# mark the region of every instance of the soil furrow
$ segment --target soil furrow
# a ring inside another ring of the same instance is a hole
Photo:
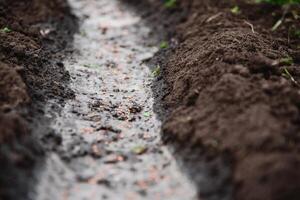
[[[150,35],[151,29],[131,10],[116,0],[87,1],[71,0],[70,4],[82,22],[79,33],[75,35],[74,47],[75,51],[69,58],[64,61],[64,65],[69,72],[71,77],[70,88],[75,92],[75,98],[67,101],[62,107],[57,101],[49,101],[46,107],[45,112],[54,130],[44,141],[53,150],[47,157],[46,162],[40,168],[38,173],[39,179],[36,189],[36,200],[49,199],[160,199],[194,199],[196,194],[192,185],[180,172],[173,158],[162,144],[160,138],[160,124],[153,110],[153,100],[151,86],[155,74],[143,62],[154,55],[157,50],[157,43],[156,38]]]

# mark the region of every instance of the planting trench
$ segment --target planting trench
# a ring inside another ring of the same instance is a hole
[[[206,0],[176,1],[175,6],[166,8],[160,0],[89,0],[70,0],[71,9],[64,0],[20,0],[16,1],[0,0],[0,27],[8,26],[13,30],[0,31],[0,57],[1,75],[0,124],[1,129],[0,142],[0,199],[27,199],[197,199],[198,195],[207,200],[235,199],[240,200],[298,200],[300,195],[299,123],[300,119],[299,66],[299,37],[291,32],[300,28],[295,13],[300,13],[299,8],[291,8],[294,13],[288,13],[285,22],[273,33],[271,28],[282,15],[281,7],[235,0]],[[74,11],[81,22],[80,29],[75,36],[73,47],[68,48],[77,25],[70,11]],[[159,43],[164,36],[170,39],[166,48],[157,54]],[[163,119],[162,128],[153,111],[153,107],[159,118]],[[171,144],[172,154],[161,142]],[[155,71],[150,70],[146,64],[149,59]],[[231,9],[238,5],[239,13],[232,13]],[[182,171],[178,169],[173,155],[179,161]],[[147,23],[138,16],[146,18]],[[188,174],[187,179],[181,172]]]
[[[79,33],[75,35],[74,44],[75,51],[64,61],[65,68],[69,71],[71,78],[70,88],[75,92],[75,99],[69,100],[62,106],[54,100],[49,100],[44,111],[54,131],[44,141],[47,145],[52,144],[53,152],[48,154],[45,163],[39,167],[37,174],[38,180],[32,195],[35,200],[50,199],[177,199],[194,199],[196,195],[195,189],[186,177],[181,174],[174,159],[160,140],[160,123],[152,109],[153,101],[151,86],[155,74],[142,62],[152,57],[157,50],[157,42],[150,30],[133,11],[116,0],[87,1],[71,0],[69,3],[76,14],[82,21]]]

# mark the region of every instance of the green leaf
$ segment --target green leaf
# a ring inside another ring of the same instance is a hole
[[[279,60],[279,63],[282,65],[292,65],[294,62],[292,57],[285,57],[287,58],[283,58]]]
[[[161,69],[159,65],[157,65],[155,69],[152,71],[152,75],[155,77],[159,76],[161,71]]]
[[[165,41],[164,41],[160,43],[160,47],[161,49],[165,49],[168,48],[168,43]]]
[[[132,151],[134,153],[139,155],[145,153],[147,150],[148,149],[144,146],[137,146],[133,148]]]
[[[0,29],[0,32],[7,33],[11,32],[12,30],[7,27],[6,27],[2,29]]]
[[[144,114],[144,117],[150,117],[151,116],[149,112],[144,112],[143,116]]]
[[[230,12],[231,10],[231,13],[235,14],[239,14],[240,12],[240,8],[237,6],[233,6],[235,7],[231,8]]]
[[[167,8],[174,8],[176,5],[177,0],[165,0],[164,6]]]

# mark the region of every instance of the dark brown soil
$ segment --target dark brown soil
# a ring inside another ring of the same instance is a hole
[[[163,107],[169,112],[163,125],[163,137],[165,142],[181,147],[196,149],[188,152],[193,159],[192,164],[187,164],[186,158],[182,159],[191,169],[191,176],[199,186],[199,196],[214,199],[260,200],[285,200],[300,199],[300,187],[299,124],[300,117],[299,108],[300,96],[298,83],[300,79],[299,61],[300,57],[299,39],[293,32],[299,28],[299,21],[290,13],[286,16],[285,23],[274,32],[270,31],[272,27],[284,12],[280,7],[268,5],[251,5],[242,1],[198,0],[194,1],[180,1],[176,9],[189,9],[186,22],[175,27],[173,35],[177,34],[177,42],[173,42],[167,53],[163,52],[158,57],[162,70],[161,77],[167,86],[164,90],[162,99]],[[237,4],[241,10],[240,14],[234,14],[230,11]],[[295,80],[287,76],[285,68]],[[291,8],[293,12],[299,11],[299,8]],[[288,58],[293,58],[293,62],[287,62]],[[226,171],[228,165],[231,172]],[[207,176],[203,182],[203,176]]]
[[[1,167],[0,180],[0,199],[17,199],[18,195],[25,199],[27,195],[25,191],[28,186],[30,174],[25,171],[33,167],[35,156],[39,154],[38,145],[33,138],[32,133],[35,128],[31,129],[29,125],[32,119],[42,114],[40,105],[46,100],[55,96],[59,99],[68,97],[72,97],[72,92],[67,89],[64,85],[68,81],[69,77],[60,61],[61,56],[58,52],[66,48],[68,42],[72,40],[72,34],[76,29],[76,24],[64,0],[43,1],[41,0],[20,0],[16,1],[4,0],[0,0],[0,112],[0,163]],[[23,175],[28,176],[27,179],[21,180]]]
[[[67,39],[58,41],[60,44],[49,46],[54,43],[53,37],[58,35],[63,36],[60,33],[66,20],[69,16],[64,14],[69,12],[65,2],[60,0],[52,1],[38,1],[34,0],[28,1],[0,1],[0,27],[3,31],[6,27],[11,30],[9,32],[0,31],[1,42],[0,43],[0,63],[1,67],[0,72],[1,80],[0,85],[1,89],[0,108],[1,112],[8,112],[30,104],[32,98],[42,101],[54,95],[65,97],[71,94],[63,85],[64,81],[68,80],[68,75],[64,70],[63,65],[59,63],[52,63],[50,58],[53,57],[53,51],[48,50],[52,47],[62,50],[63,44],[66,44]],[[42,35],[42,30],[50,30],[49,35]],[[2,135],[0,136],[2,142],[6,138]],[[70,33],[68,36],[70,41],[72,36]],[[59,22],[61,27],[56,27]]]
[[[166,86],[162,88],[161,102],[166,114],[162,132],[164,141],[175,146],[180,159],[199,188],[199,196],[204,199],[269,200],[300,200],[300,161],[299,150],[300,94],[299,90],[300,78],[299,64],[300,60],[299,39],[296,34],[299,24],[296,14],[300,8],[292,8],[287,15],[284,23],[274,33],[270,29],[284,12],[280,7],[268,5],[251,5],[240,0],[184,0],[177,2],[177,6],[171,9],[163,8],[160,0],[142,1],[149,8],[142,15],[155,25],[160,24],[156,31],[166,31],[161,33],[170,39],[170,49],[161,51],[155,60],[161,65],[161,74],[157,81],[163,80]],[[64,0],[20,0],[16,1],[0,0],[0,167],[0,199],[27,199],[27,189],[31,184],[30,180],[23,178],[32,176],[31,170],[35,162],[36,156],[42,154],[31,133],[33,132],[29,125],[33,117],[42,113],[40,104],[53,97],[63,100],[73,95],[64,85],[69,78],[60,60],[62,56],[59,52],[67,47],[76,26],[73,22],[68,8]],[[238,4],[242,12],[234,14],[229,10]],[[12,31],[3,31],[6,26]],[[133,0],[129,3],[135,4],[138,0]]]

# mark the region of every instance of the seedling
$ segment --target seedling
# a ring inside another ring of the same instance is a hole
[[[285,66],[282,74],[282,76],[283,76],[290,79],[290,80],[296,84],[298,84],[298,83],[291,74]]]
[[[152,74],[154,77],[158,77],[160,75],[161,69],[159,65],[157,66],[156,67],[152,72]]]
[[[163,49],[164,49],[168,48],[168,43],[166,41],[162,41],[160,44],[160,48]]]
[[[174,8],[176,5],[177,0],[165,0],[164,6],[167,8]]]
[[[138,155],[145,153],[147,150],[148,149],[144,146],[137,146],[133,148],[132,151],[134,153]]]
[[[231,8],[230,12],[231,10],[231,13],[235,14],[239,14],[241,12],[239,6],[233,6],[235,7]]]
[[[294,62],[292,57],[285,57],[287,58],[283,58],[279,60],[279,63],[282,65],[292,65]]]
[[[144,117],[150,117],[150,113],[148,112],[144,112],[143,116],[144,114]]]
[[[2,29],[0,29],[0,32],[4,33],[8,33],[12,31],[12,30],[7,27],[6,27]]]

